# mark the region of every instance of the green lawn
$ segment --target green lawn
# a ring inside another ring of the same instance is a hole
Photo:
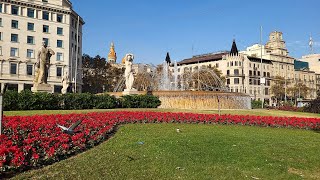
[[[216,113],[217,115],[218,111],[216,110],[193,110],[171,109],[93,109],[91,110],[46,110],[24,111],[6,111],[5,110],[4,115],[9,116],[17,115],[21,116],[32,115],[53,114],[59,114],[80,113],[97,112],[118,111],[147,111],[168,112],[186,112],[199,113],[203,113],[207,114]],[[320,114],[305,113],[299,112],[280,111],[276,110],[256,109],[254,110],[222,110],[221,113],[224,114],[228,114],[249,115],[271,116],[287,116],[306,117],[316,117],[320,118]]]
[[[18,175],[13,179],[130,179],[320,179],[320,133],[304,130],[267,128],[240,126],[231,126],[184,124],[131,124],[120,127],[117,133],[108,141],[92,149],[77,156],[38,170],[31,171]],[[180,128],[181,132],[177,133],[175,128]]]

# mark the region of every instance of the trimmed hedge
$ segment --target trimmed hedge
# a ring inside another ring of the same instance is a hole
[[[120,100],[120,106],[123,108],[156,108],[161,105],[161,102],[158,97],[150,95],[124,95],[126,96],[122,96],[122,97]]]
[[[252,99],[251,104],[252,109],[258,109],[262,108],[262,101],[254,100],[253,100]]]
[[[33,93],[29,90],[26,90],[19,93],[15,91],[8,91],[5,93],[3,103],[5,111],[22,110],[66,110],[89,109],[102,109],[125,108],[157,108],[161,103],[158,97],[150,95],[127,95],[122,97],[118,99],[116,97],[108,95],[109,94],[96,95],[88,93],[74,94],[69,94],[69,93],[61,95],[60,94],[40,93]]]

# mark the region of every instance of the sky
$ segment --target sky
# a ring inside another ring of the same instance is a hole
[[[107,58],[111,42],[114,42],[119,62],[128,53],[133,53],[135,57],[135,63],[151,63],[155,65],[162,63],[168,51],[173,61],[179,61],[197,55],[231,49],[233,39],[235,39],[239,50],[244,50],[249,46],[260,42],[260,29],[262,25],[262,41],[264,45],[267,41],[269,34],[273,31],[281,31],[289,51],[289,55],[298,59],[302,56],[310,53],[309,42],[310,34],[313,38],[315,53],[320,53],[320,15],[319,10],[320,0],[268,0],[264,1],[252,0],[89,0],[71,0],[75,11],[84,19],[85,23],[83,30],[83,52],[92,56],[100,55]]]

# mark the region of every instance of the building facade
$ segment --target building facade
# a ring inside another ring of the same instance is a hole
[[[178,63],[178,72],[180,76],[187,71],[194,71],[204,66],[211,67],[215,67],[221,71],[223,76],[226,78],[226,85],[230,92],[237,92],[246,93],[250,95],[252,99],[261,100],[263,99],[271,105],[274,100],[271,88],[274,83],[275,78],[280,77],[285,80],[285,91],[299,82],[303,82],[310,90],[306,99],[312,99],[316,97],[316,90],[314,89],[320,88],[320,86],[316,84],[317,80],[320,82],[320,75],[316,75],[316,73],[308,69],[295,69],[295,59],[289,56],[289,52],[286,48],[282,33],[276,31],[271,33],[270,33],[268,42],[264,45],[256,44],[247,48],[245,51],[238,52],[235,40],[233,42],[231,51],[227,52],[221,52],[196,56],[189,59],[185,59]]]
[[[61,80],[65,73],[68,73],[70,80],[77,85],[76,91],[81,92],[82,80],[82,28],[84,24],[83,20],[72,8],[72,3],[68,0],[0,0],[0,82],[2,86],[7,83],[9,89],[18,90],[31,89],[35,72],[35,64],[37,60],[37,54],[44,41],[56,54],[50,58],[50,66],[48,72],[48,83],[54,86],[54,91],[59,93],[62,86]]]

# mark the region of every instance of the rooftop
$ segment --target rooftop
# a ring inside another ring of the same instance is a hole
[[[179,65],[187,64],[191,64],[207,62],[219,60],[221,60],[223,56],[228,54],[231,52],[227,51],[221,51],[223,52],[212,53],[200,55],[193,56],[192,58],[185,59],[177,63]]]

